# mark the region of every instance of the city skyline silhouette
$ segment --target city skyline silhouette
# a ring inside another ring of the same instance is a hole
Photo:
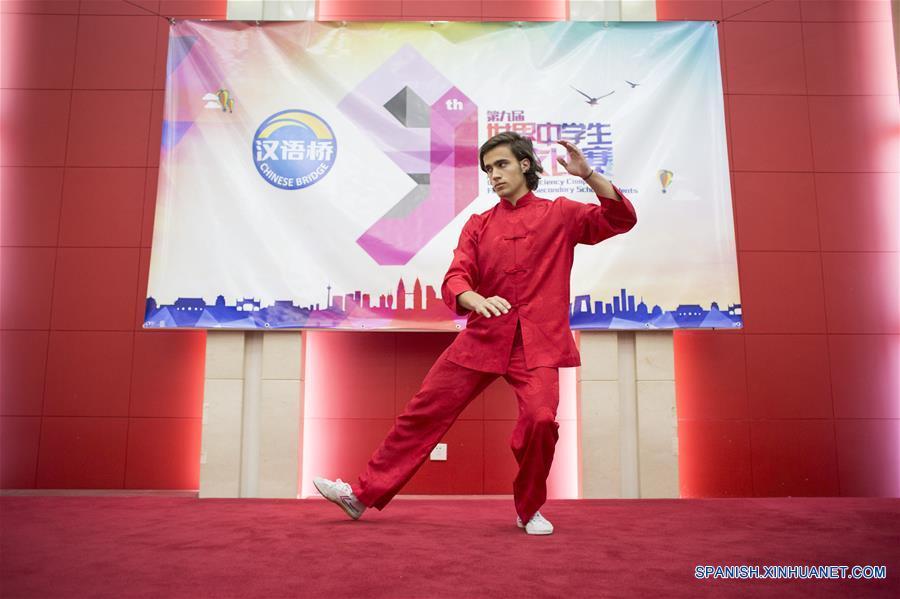
[[[376,306],[372,302],[372,294],[356,290],[352,292],[332,295],[331,284],[326,287],[325,308],[318,302],[306,306],[294,304],[293,300],[277,300],[264,307],[259,299],[248,297],[237,298],[229,305],[223,295],[218,295],[214,303],[208,305],[203,297],[180,297],[172,304],[159,305],[153,296],[147,298],[144,328],[237,328],[241,329],[270,328],[337,328],[384,329],[397,328],[385,325],[405,322],[427,331],[426,325],[432,323],[437,325],[454,323],[457,330],[467,317],[457,315],[446,306],[432,285],[423,286],[418,276],[408,292],[403,277],[399,279],[396,290],[379,294]],[[570,327],[574,330],[615,329],[742,328],[741,303],[729,304],[723,311],[716,300],[707,309],[699,304],[681,304],[669,310],[655,304],[651,307],[640,296],[640,301],[624,287],[608,301],[591,299],[590,294],[575,295],[569,306]],[[445,330],[439,326],[433,330]]]

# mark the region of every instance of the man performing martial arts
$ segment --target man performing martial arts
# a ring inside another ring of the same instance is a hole
[[[489,210],[468,217],[441,288],[443,301],[458,315],[468,314],[467,324],[432,366],[416,395],[409,402],[355,484],[318,478],[313,481],[322,496],[339,505],[352,518],[357,520],[368,506],[383,509],[420,467],[466,406],[501,374],[513,388],[518,402],[518,418],[509,443],[520,468],[513,482],[514,505],[518,516],[517,525],[529,534],[551,534],[554,526],[537,511],[546,501],[546,483],[558,438],[557,408],[559,400],[558,367],[580,366],[580,356],[569,327],[570,275],[576,243],[591,245],[630,230],[637,222],[634,208],[617,187],[591,168],[581,150],[568,141],[557,141],[567,152],[567,159],[557,159],[570,175],[582,177],[598,197],[599,202],[582,203],[563,197],[551,201],[534,195],[543,168],[535,157],[531,140],[509,131],[490,138],[480,149],[481,167],[501,200]]]

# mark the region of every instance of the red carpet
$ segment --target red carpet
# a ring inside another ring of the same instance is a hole
[[[3,597],[150,597],[154,598],[243,597],[699,597],[844,597],[900,597],[900,500],[883,498],[806,498],[550,501],[541,511],[555,524],[556,534],[533,538],[516,528],[511,499],[395,499],[382,513],[369,509],[360,521],[348,520],[337,507],[322,500],[199,499],[178,497],[0,496],[0,571]],[[697,565],[886,565],[885,580],[696,580],[693,569]]]

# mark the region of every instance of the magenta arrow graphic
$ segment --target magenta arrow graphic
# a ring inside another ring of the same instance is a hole
[[[405,45],[345,97],[337,106],[360,128],[370,134],[378,146],[416,182],[416,187],[402,197],[356,241],[379,265],[404,265],[476,198],[477,192],[478,162],[477,106],[410,46]]]

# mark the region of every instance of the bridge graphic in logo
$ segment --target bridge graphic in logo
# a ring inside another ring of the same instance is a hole
[[[367,132],[378,147],[415,182],[415,186],[358,238],[357,243],[380,265],[404,265],[478,196],[477,106],[410,45],[405,45],[345,96],[338,104],[338,108],[363,131]]]

